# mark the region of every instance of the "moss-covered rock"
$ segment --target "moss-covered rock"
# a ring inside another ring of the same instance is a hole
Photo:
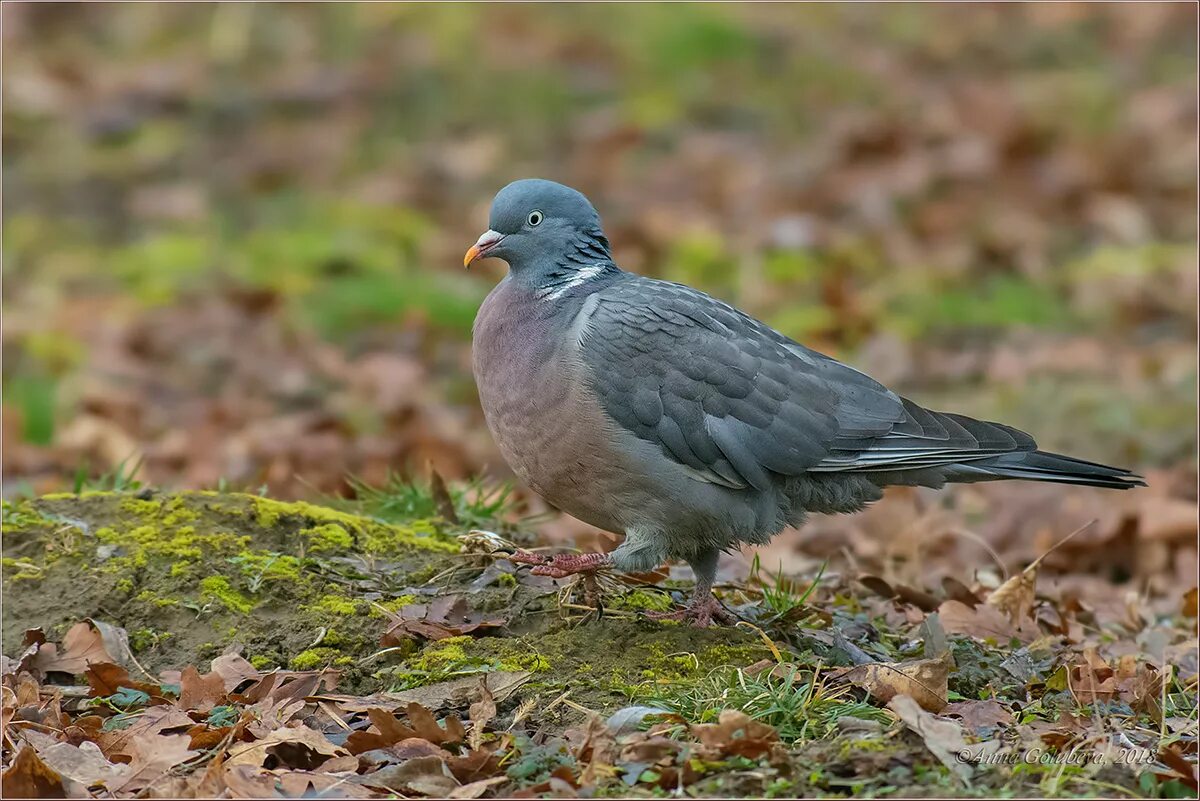
[[[52,639],[82,617],[99,617],[131,631],[131,646],[140,662],[152,668],[177,668],[198,662],[201,654],[236,646],[265,663],[313,662],[313,651],[329,651],[327,663],[359,658],[374,651],[387,622],[383,615],[369,616],[369,599],[395,609],[396,599],[384,589],[361,590],[345,580],[345,573],[370,574],[372,567],[386,566],[388,581],[401,587],[444,569],[459,547],[454,535],[431,520],[399,526],[308,503],[289,503],[235,493],[189,492],[175,494],[93,493],[61,494],[6,504],[4,522],[4,643],[19,643],[24,629],[41,626]]]
[[[5,642],[16,648],[24,629],[41,626],[53,640],[81,618],[94,617],[125,627],[139,662],[152,670],[199,665],[233,647],[258,666],[312,669],[332,666],[343,671],[342,687],[350,691],[408,689],[469,674],[493,671],[530,671],[533,691],[558,695],[570,688],[574,701],[597,710],[620,707],[647,685],[692,680],[722,665],[745,666],[769,654],[757,637],[730,628],[700,629],[628,618],[628,611],[667,608],[671,598],[662,590],[634,589],[607,604],[626,613],[579,625],[555,613],[556,594],[505,573],[486,588],[470,587],[487,565],[486,557],[461,557],[457,530],[434,518],[393,524],[309,503],[287,503],[250,495],[205,492],[143,493],[61,494],[6,505],[3,572],[6,601],[3,620]],[[382,649],[380,640],[402,608],[440,594],[465,594],[474,610],[507,620],[507,625],[438,641],[406,640]]]

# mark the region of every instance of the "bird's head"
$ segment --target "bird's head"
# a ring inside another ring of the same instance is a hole
[[[488,229],[464,255],[464,266],[468,267],[479,258],[494,257],[507,261],[514,274],[529,269],[536,271],[553,271],[571,263],[586,266],[589,262],[608,261],[608,244],[601,229],[599,216],[587,198],[578,191],[564,185],[543,179],[522,179],[509,184],[496,195],[491,206]]]

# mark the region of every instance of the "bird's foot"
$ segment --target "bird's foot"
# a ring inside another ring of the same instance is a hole
[[[645,612],[647,617],[654,620],[687,622],[698,628],[705,628],[711,625],[714,621],[724,625],[734,625],[737,620],[736,616],[724,608],[714,595],[709,592],[700,597],[694,596],[688,604],[683,609],[672,612]]]
[[[563,578],[570,575],[592,573],[611,564],[609,556],[605,553],[559,554],[549,557],[540,554],[518,550],[507,558],[516,563],[534,565],[531,574],[548,576],[554,578]]]

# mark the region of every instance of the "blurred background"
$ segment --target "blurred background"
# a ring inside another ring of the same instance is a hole
[[[1065,531],[1055,514],[1110,515],[1095,537],[1195,537],[1197,254],[1196,6],[1188,4],[806,5],[106,4],[3,5],[3,493],[70,489],[77,476],[138,464],[141,479],[165,486],[261,488],[283,498],[349,493],[348,475],[379,484],[391,470],[423,475],[431,463],[446,478],[509,477],[484,427],[470,374],[469,334],[476,307],[504,270],[495,260],[465,274],[460,257],[485,227],[491,196],[510,179],[538,175],[574,185],[594,200],[624,268],[697,286],[744,308],[792,337],[850,362],[926,405],[1004,421],[1034,432],[1043,447],[1141,469],[1153,478],[1150,490],[1120,496],[1012,485],[962,489],[938,508],[985,531],[992,544],[1012,536],[1032,553]],[[871,552],[870,526],[929,528],[930,498],[903,494],[854,524]],[[825,546],[819,522],[804,546],[812,559],[858,536],[840,527]]]

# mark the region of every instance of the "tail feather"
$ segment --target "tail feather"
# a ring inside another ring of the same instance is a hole
[[[946,470],[946,479],[953,481],[972,481],[1002,479],[1015,479],[1052,482],[1116,489],[1128,489],[1146,485],[1142,477],[1126,469],[1109,466],[1049,452],[1039,450],[1009,453],[987,459],[956,464]]]

